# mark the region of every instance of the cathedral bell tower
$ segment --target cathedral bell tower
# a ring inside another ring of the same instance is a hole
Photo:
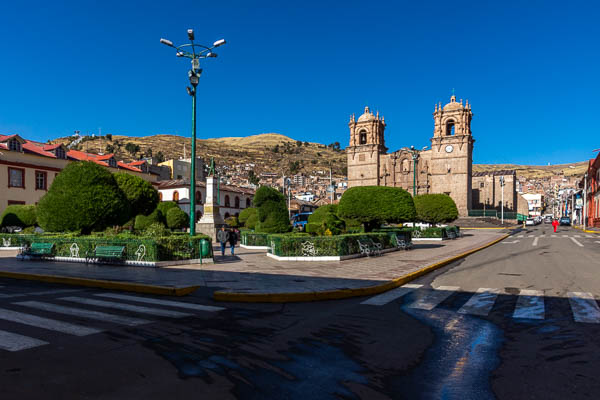
[[[378,186],[380,182],[379,172],[381,156],[386,154],[387,150],[385,146],[384,133],[386,125],[383,116],[380,119],[378,111],[375,116],[369,109],[369,107],[365,107],[364,113],[357,119],[352,114],[348,125],[350,130],[350,143],[346,150],[347,154],[348,178],[348,187],[357,186]]]
[[[462,99],[457,103],[454,93],[447,104],[442,107],[441,103],[435,105],[434,118],[434,134],[431,140],[431,183],[437,193],[446,193],[455,200],[460,216],[466,216],[471,208],[472,188],[472,156],[474,140],[471,134],[471,120],[473,115],[468,101],[463,105]]]

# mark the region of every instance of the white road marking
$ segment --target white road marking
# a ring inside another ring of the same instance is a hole
[[[553,234],[550,236],[553,238],[557,238],[557,235]]]
[[[0,294],[0,298],[14,298],[31,296],[46,295],[66,294],[67,293],[79,292],[83,290],[81,289],[58,289],[56,290],[52,290],[36,292],[25,293],[11,294]]]
[[[0,309],[0,319],[1,319],[27,325],[74,335],[79,336],[84,336],[101,332],[101,330],[50,319],[28,314],[5,309]]]
[[[600,241],[595,241],[595,243],[600,243]]]
[[[530,235],[527,237],[532,238],[536,235]]]
[[[594,238],[594,236],[589,234],[586,234],[585,237],[590,238]]]
[[[110,314],[97,311],[88,310],[57,305],[49,303],[34,301],[26,301],[24,302],[20,302],[12,303],[20,306],[29,307],[51,312],[81,317],[130,326],[135,326],[152,322],[143,319]]]
[[[563,234],[564,239],[565,238],[568,238],[570,236]]]
[[[571,237],[570,239],[576,244],[581,247],[584,247],[584,245],[582,244],[574,238]]]
[[[523,238],[525,236],[523,235],[519,235],[515,237],[519,238]]]
[[[499,289],[489,288],[479,288],[473,296],[458,310],[458,313],[465,314],[469,314],[483,316],[487,316],[492,308],[500,291]]]
[[[532,245],[533,246],[537,246],[538,244],[539,237],[535,237],[533,242]]]
[[[414,284],[406,284],[402,286],[386,292],[379,295],[374,296],[360,303],[360,304],[380,306],[384,305],[401,297],[413,291],[422,287],[424,285]]]
[[[575,322],[592,323],[600,323],[600,309],[596,301],[591,293],[579,292],[568,292],[568,296]]]
[[[431,291],[424,297],[415,301],[407,307],[411,308],[426,310],[431,310],[450,296],[461,288],[454,286],[441,286],[436,288]]]
[[[0,349],[11,351],[18,351],[48,344],[48,342],[33,338],[17,334],[4,331],[0,331]]]
[[[578,235],[574,235],[575,238],[579,238],[582,236]]]
[[[517,302],[515,310],[513,314],[513,318],[540,319],[544,319],[544,307],[543,292],[535,290],[521,290]]]
[[[519,240],[515,240],[513,241],[503,241],[500,243],[507,244],[514,244],[519,242]]]
[[[130,311],[158,316],[178,318],[190,316],[191,314],[184,313],[176,311],[166,310],[120,303],[97,300],[78,297],[64,297],[60,299],[63,300],[102,307],[112,308]]]
[[[190,309],[200,311],[207,311],[211,312],[220,311],[226,309],[222,307],[202,305],[191,303],[171,301],[144,297],[125,295],[118,294],[114,293],[104,293],[95,295],[98,296],[116,299],[134,301],[144,303],[161,305],[175,307]]]

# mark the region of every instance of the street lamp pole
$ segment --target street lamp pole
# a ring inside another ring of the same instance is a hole
[[[190,237],[195,235],[195,214],[196,170],[196,90],[202,70],[200,67],[200,59],[217,57],[216,53],[212,52],[213,49],[227,43],[224,39],[216,40],[211,47],[206,46],[194,43],[194,33],[193,29],[188,29],[187,32],[190,43],[176,46],[168,39],[161,38],[160,43],[173,48],[177,50],[176,56],[181,57],[190,58],[192,67],[188,73],[189,80],[192,87],[187,86],[187,92],[192,98],[192,131],[190,185]]]
[[[419,152],[425,150],[429,147],[427,146],[423,147],[421,150],[417,150],[414,146],[409,147],[411,148],[403,148],[400,150],[404,150],[410,152],[412,156],[413,164],[413,198],[416,196],[417,192],[416,179],[417,165],[419,156]]]
[[[583,214],[582,212],[583,218],[583,230],[586,230],[587,220],[587,178],[588,176],[587,171],[584,176],[584,188],[583,197],[584,195],[583,204]]]
[[[501,176],[500,178],[501,192],[501,223],[503,226],[504,220],[504,189],[505,183],[504,176]]]

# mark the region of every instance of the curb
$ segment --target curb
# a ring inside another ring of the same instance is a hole
[[[513,225],[515,226],[496,227],[460,227],[461,230],[469,229],[470,230],[474,230],[472,229],[479,230],[495,230],[514,229],[519,227],[522,225]]]
[[[585,230],[577,226],[573,226],[574,228],[586,233],[589,233],[600,234],[600,232],[598,231]]]
[[[213,297],[215,301],[240,302],[286,303],[291,302],[302,302],[341,299],[347,298],[374,295],[379,294],[403,285],[426,274],[467,256],[491,246],[505,239],[511,235],[506,234],[505,235],[482,246],[430,265],[401,277],[394,279],[383,284],[362,288],[300,293],[277,293],[273,294],[265,293],[260,293],[256,294],[246,293],[214,292]]]
[[[140,293],[170,296],[181,296],[188,295],[200,287],[194,286],[178,288],[173,287],[121,282],[113,281],[50,275],[20,273],[4,271],[0,271],[0,277],[5,278],[63,284],[68,285],[89,287]]]

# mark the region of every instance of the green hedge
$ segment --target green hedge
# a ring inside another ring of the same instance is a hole
[[[268,236],[269,253],[279,256],[290,257],[308,256],[312,253],[306,251],[304,246],[311,246],[304,243],[311,243],[314,250],[314,256],[342,256],[356,254],[360,254],[360,250],[358,242],[359,239],[370,239],[377,243],[381,243],[383,249],[396,248],[396,243],[388,233],[364,233],[362,234],[348,234],[333,236],[316,236],[281,234],[273,234]]]
[[[243,230],[241,233],[241,244],[248,246],[268,246],[267,238],[268,234],[264,233],[260,233],[252,231]]]
[[[405,227],[405,229],[410,229],[412,232],[412,238],[441,238],[445,239],[455,237],[460,237],[460,232],[459,227],[455,226],[449,226],[447,227],[431,227],[423,229],[417,228],[419,227],[414,228],[410,227]],[[450,232],[454,233],[449,235],[449,231]]]
[[[7,226],[18,226],[23,228],[33,226],[37,223],[36,209],[36,205],[8,205],[0,217],[0,226],[4,227]]]
[[[200,258],[200,242],[203,238],[210,242],[210,237],[203,235],[197,235],[191,238],[187,235],[174,235],[163,237],[137,237],[129,235],[122,235],[125,237],[96,235],[82,236],[56,235],[57,234],[39,235],[0,234],[0,239],[11,241],[11,246],[22,246],[29,245],[33,242],[56,243],[56,256],[65,257],[71,257],[71,247],[73,243],[77,243],[79,258],[85,257],[86,252],[90,252],[98,245],[105,245],[126,246],[126,260],[138,260],[136,252],[144,250],[141,245],[145,247],[145,252],[141,261],[170,261]],[[212,246],[209,246],[211,253],[203,258],[212,258]]]

